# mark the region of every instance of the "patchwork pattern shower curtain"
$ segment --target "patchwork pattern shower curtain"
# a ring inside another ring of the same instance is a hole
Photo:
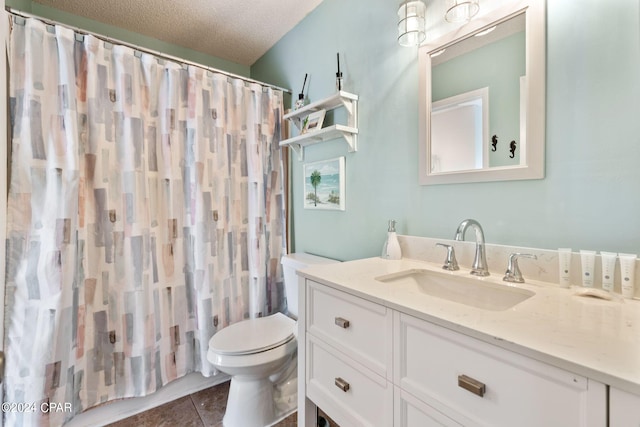
[[[283,298],[280,259],[285,247],[281,160],[279,146],[283,93],[193,67],[163,61],[122,46],[112,46],[92,36],[77,36],[73,31],[30,19],[12,28],[10,40],[10,80],[11,162],[7,233],[6,355],[5,401],[36,403],[36,412],[5,413],[7,425],[59,425],[81,411],[113,399],[145,395],[194,370],[208,377],[215,372],[206,359],[208,340],[219,329],[237,321],[278,311]],[[41,413],[40,401],[70,405],[70,411]]]

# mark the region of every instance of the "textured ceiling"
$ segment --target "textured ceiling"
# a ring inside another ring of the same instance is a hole
[[[191,49],[246,66],[250,66],[311,11],[320,4],[323,0],[33,0],[37,3],[154,38],[166,42]]]

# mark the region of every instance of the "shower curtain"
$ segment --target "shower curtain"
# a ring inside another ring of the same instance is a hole
[[[6,353],[5,401],[28,404],[33,410],[4,413],[7,425],[59,425],[88,408],[119,398],[143,396],[188,373],[197,371],[208,377],[216,372],[206,360],[208,341],[216,331],[239,320],[279,312],[283,298],[282,272],[278,262],[286,246],[281,154],[278,146],[282,116],[282,92],[191,66],[186,66],[32,19],[15,18],[10,37],[10,184],[8,200],[5,345]],[[60,404],[60,411],[42,412],[41,403]]]

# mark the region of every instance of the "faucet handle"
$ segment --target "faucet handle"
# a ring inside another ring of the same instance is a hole
[[[447,248],[447,254],[445,262],[442,268],[449,271],[453,271],[460,270],[456,259],[454,247],[450,245],[441,243],[436,243],[436,246],[441,246]]]
[[[508,259],[508,264],[503,281],[515,283],[524,283],[525,281],[519,268],[518,263],[518,258],[526,258],[537,259],[537,256],[532,254],[515,253],[511,253]]]

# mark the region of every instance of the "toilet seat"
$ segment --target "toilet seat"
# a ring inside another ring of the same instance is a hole
[[[277,313],[269,316],[241,321],[223,329],[212,337],[209,342],[209,349],[219,355],[228,356],[239,355],[249,355],[264,352],[283,345],[287,343],[295,338],[295,332],[296,322],[281,313]]]

